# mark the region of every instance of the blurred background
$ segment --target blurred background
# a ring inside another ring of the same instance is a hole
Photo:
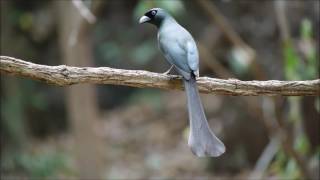
[[[57,87],[27,79],[9,76],[1,74],[1,179],[12,178],[41,178],[66,179],[70,178],[113,179],[165,179],[170,178],[191,179],[195,178],[206,179],[220,178],[233,179],[262,179],[267,178],[284,179],[319,178],[320,137],[319,132],[319,97],[239,97],[208,95],[201,95],[210,126],[226,146],[226,153],[217,158],[198,158],[193,155],[187,145],[188,129],[188,118],[185,94],[181,91],[168,91],[153,89],[144,89],[107,85],[75,85],[68,87]],[[136,69],[162,73],[170,67],[158,50],[155,27],[147,24],[139,25],[137,20],[151,7],[161,7],[169,11],[196,39],[200,55],[200,75],[221,78],[236,78],[242,80],[307,80],[319,78],[319,1],[314,0],[302,1],[295,0],[285,1],[244,1],[223,0],[209,1],[205,0],[189,1],[167,0],[160,1],[144,0],[114,0],[100,1],[86,0],[82,1],[54,0],[43,1],[35,0],[1,0],[1,55],[10,56],[45,65],[102,66],[124,69]]]

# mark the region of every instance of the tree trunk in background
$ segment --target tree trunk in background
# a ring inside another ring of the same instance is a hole
[[[0,80],[0,113],[0,132],[1,136],[0,143],[0,149],[1,161],[4,156],[3,151],[4,153],[6,148],[11,148],[7,150],[13,154],[22,152],[28,148],[29,143],[27,143],[30,139],[28,132],[26,119],[26,105],[24,97],[25,93],[24,91],[21,91],[21,80],[14,77],[4,77],[1,73]],[[1,41],[0,50],[0,54],[10,54],[10,46],[7,46],[7,42],[13,40],[9,37],[14,33],[12,27],[3,25],[2,24],[10,24],[9,16],[9,12],[12,10],[10,6],[10,2],[5,1],[1,1],[0,8],[0,23],[1,21],[0,34]]]
[[[86,179],[99,178],[102,174],[102,144],[95,133],[94,129],[94,125],[97,124],[98,116],[98,111],[95,87],[92,85],[74,85],[66,89],[67,108],[68,118],[69,118],[74,139],[74,151],[78,170],[80,177]],[[64,64],[76,66],[92,66],[91,40],[88,26],[81,25],[82,18],[77,9],[73,6],[71,1],[57,1],[59,32],[60,47]]]
[[[317,111],[316,106],[316,98],[314,97],[303,97],[300,105],[302,109],[303,121],[306,134],[307,135],[309,140],[310,140],[312,151],[316,151],[316,150],[319,145],[320,139],[319,134],[320,130],[319,121],[320,113]]]
[[[26,128],[26,124],[27,124],[26,120],[25,111],[25,105],[23,95],[24,92],[20,92],[21,85],[19,80],[12,77],[8,77],[0,84],[4,86],[0,88],[3,94],[2,94],[4,98],[1,97],[1,103],[6,103],[6,106],[1,106],[1,118],[0,122],[1,126],[1,130],[4,136],[6,138],[1,139],[1,143],[5,148],[8,146],[12,148],[11,151],[14,151],[14,153],[21,152],[27,147],[28,143],[26,143],[28,139],[28,134]],[[1,145],[0,151],[1,152],[3,150]]]

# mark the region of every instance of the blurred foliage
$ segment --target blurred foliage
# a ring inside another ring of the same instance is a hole
[[[138,103],[138,104],[142,103],[143,104],[147,104],[153,108],[159,111],[161,111],[162,108],[163,110],[163,106],[165,103],[162,97],[163,95],[158,92],[161,90],[156,91],[147,89],[145,89],[135,93],[127,99],[127,103],[133,105]]]
[[[318,62],[316,57],[320,55],[315,53],[317,53],[315,44],[312,44],[313,35],[312,28],[313,30],[310,20],[304,19],[301,24],[300,29],[300,36],[299,41],[304,44],[304,51],[301,56],[297,52],[297,48],[291,39],[287,40],[283,45],[283,49],[284,61],[285,64],[284,69],[286,79],[291,80],[295,80],[316,79],[318,76],[318,69],[317,69],[319,61]],[[301,103],[302,97],[288,97],[288,101],[290,108],[288,117],[285,121],[289,122],[294,127],[293,132],[294,131],[293,135],[294,144],[293,148],[298,152],[298,154],[304,157],[310,153],[310,143],[304,131],[298,130],[303,127],[302,122],[303,119],[301,111]],[[281,178],[295,179],[299,179],[303,178],[303,177],[295,159],[291,157],[282,150],[277,153],[275,160],[270,167],[272,171],[276,171],[276,174],[280,174]],[[317,150],[315,153],[316,154],[320,153]],[[302,58],[305,57],[305,60]]]
[[[11,94],[5,98],[1,98],[1,104],[6,104],[6,106],[1,106],[1,130],[7,138],[8,137],[7,141],[11,143],[11,145],[17,147],[21,146],[24,142],[26,134],[25,129],[25,117],[24,113],[22,97],[24,97],[22,92],[11,92],[15,95]],[[19,81],[14,80],[9,84],[6,85],[8,86],[18,86]]]
[[[281,178],[290,179],[299,179],[303,178],[303,177],[295,159],[289,156],[281,149],[277,154],[274,161],[273,162],[270,167],[271,174],[272,173],[278,174]],[[310,147],[309,142],[305,135],[300,135],[295,139],[294,148],[299,154],[300,155],[306,156],[310,151]],[[319,153],[320,152],[316,151],[315,155]]]
[[[178,16],[183,14],[184,12],[185,14],[184,2],[181,0],[161,0],[163,1],[155,0],[141,0],[143,1],[139,1],[134,10],[134,17],[133,15],[134,20],[136,20],[147,11],[146,10],[156,7],[162,8],[166,10],[175,16],[175,15]]]
[[[131,54],[131,58],[132,57],[134,62],[137,64],[143,65],[147,64],[148,61],[152,60],[152,56],[153,58],[157,52],[153,45],[153,42],[149,41],[146,41],[146,42],[140,45],[139,45],[135,48],[133,50]]]
[[[187,114],[182,93],[175,96],[167,95],[173,93],[152,89],[142,89],[118,86],[99,86],[97,93],[101,114],[107,114],[98,126],[102,129],[101,134],[111,151],[106,151],[107,160],[106,167],[110,172],[105,177],[137,177],[128,175],[130,171],[143,177],[160,177],[167,174],[188,177],[210,178],[214,176],[236,176],[235,179],[246,179],[248,172],[255,164],[256,157],[264,148],[264,128],[252,126],[253,122],[260,123],[257,119],[262,117],[254,115],[256,110],[248,109],[241,98],[215,96],[203,98],[207,112],[209,123],[213,128],[223,129],[220,135],[227,146],[227,153],[220,158],[199,160],[193,157],[186,144],[188,137]],[[207,47],[212,56],[220,62],[224,68],[239,79],[256,77],[249,69],[252,62],[249,56],[244,50],[231,44],[226,39],[221,31],[203,11],[195,1],[169,0],[155,0],[117,1],[106,1],[98,15],[96,24],[92,25],[92,40],[94,59],[93,66],[105,66],[124,69],[141,69],[158,72],[166,70],[166,64],[157,47],[155,28],[138,25],[138,18],[151,8],[160,7],[167,10],[190,31],[196,41]],[[64,88],[57,88],[32,81],[1,76],[1,138],[6,140],[1,142],[1,173],[26,174],[22,177],[48,178],[73,177],[79,175],[72,163],[73,153],[66,153],[62,150],[55,150],[56,144],[49,142],[52,146],[47,149],[39,150],[47,144],[47,139],[65,133],[70,137],[70,130],[65,127],[68,122],[65,110],[65,103]],[[288,13],[288,18],[293,19],[290,26],[292,38],[282,44],[282,48],[278,47],[279,38],[270,0],[258,3],[219,1],[213,1],[236,31],[259,55],[257,60],[270,79],[302,80],[318,78],[319,57],[318,22],[313,16],[314,1],[301,4],[287,3],[292,8]],[[8,55],[42,64],[57,65],[62,63],[59,50],[56,13],[53,1],[41,1],[1,0],[1,55]],[[294,149],[314,167],[319,167],[320,146],[313,148],[303,127],[306,118],[302,111],[302,98],[289,98],[287,102],[290,110],[283,106],[284,122],[292,132]],[[302,174],[295,160],[280,148],[265,174],[283,179],[302,179]],[[201,74],[211,76],[215,74],[202,60],[200,53]],[[320,113],[320,100],[317,96],[314,101],[315,110]],[[245,133],[249,133],[250,143],[239,142]],[[73,144],[62,140],[64,148],[68,149]],[[92,1],[84,0],[88,8]],[[263,142],[256,147],[254,142]],[[152,117],[146,117],[146,113],[152,114]],[[113,115],[116,119],[107,119]],[[118,109],[113,114],[112,109]],[[41,139],[42,143],[36,144]],[[115,176],[111,172],[117,172]]]
[[[291,80],[296,80],[313,79],[317,78],[318,74],[319,61],[317,61],[317,57],[320,55],[317,53],[315,44],[312,44],[313,35],[311,22],[307,19],[304,19],[301,24],[300,29],[300,39],[301,43],[304,43],[304,55],[307,61],[303,61],[303,60],[297,53],[293,43],[290,39],[286,43],[285,41],[283,51],[285,62],[285,71],[286,79]]]
[[[304,69],[302,68],[301,67],[300,59],[298,57],[295,51],[291,42],[286,42],[284,46],[284,51],[285,67],[285,74],[287,79],[296,80],[300,80],[301,76],[299,74],[303,73]],[[298,71],[298,75],[297,73]]]
[[[295,149],[300,153],[302,154],[300,155],[304,155],[304,156],[310,153],[310,144],[307,137],[305,136],[307,135],[302,134],[304,135],[301,135],[297,137],[295,142],[294,145],[294,149]]]
[[[228,60],[230,67],[235,74],[239,76],[244,76],[249,73],[248,72],[252,62],[252,59],[249,58],[251,58],[247,51],[242,47],[233,47],[231,51]]]
[[[73,174],[67,166],[66,160],[69,158],[64,154],[52,152],[50,150],[48,151],[35,153],[35,152],[12,153],[8,153],[2,157],[1,165],[1,169],[9,172],[13,172],[18,169],[21,174],[27,174],[31,177],[36,178],[44,178],[48,177],[53,178],[58,175],[56,173]]]
[[[301,172],[300,172],[294,159],[288,157],[284,151],[282,150],[280,150],[277,154],[275,158],[275,161],[271,164],[270,169],[271,169],[271,173],[274,173],[280,176],[280,180],[281,178],[290,179],[297,179],[301,178]]]

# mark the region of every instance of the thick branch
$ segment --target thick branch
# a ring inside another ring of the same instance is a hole
[[[5,56],[0,56],[0,69],[1,73],[38,80],[50,84],[61,86],[84,83],[106,84],[121,85],[143,88],[177,89],[182,90],[183,88],[181,81],[181,77],[172,75],[166,75],[138,70],[129,70],[115,69],[107,67],[75,67],[63,65],[55,66],[40,65],[14,58]],[[251,96],[264,95],[304,96],[320,96],[320,79],[304,81],[280,81],[276,80],[262,81],[242,81],[235,79],[230,79],[226,80],[204,77],[200,77],[197,81],[200,91],[204,93],[210,93],[226,95],[232,95],[236,96],[243,95]]]

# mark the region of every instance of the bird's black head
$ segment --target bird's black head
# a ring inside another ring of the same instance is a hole
[[[145,15],[141,17],[139,21],[140,24],[148,22],[149,23],[156,25],[158,27],[159,27],[164,19],[169,16],[163,9],[159,8],[153,8],[151,9],[144,14]]]

